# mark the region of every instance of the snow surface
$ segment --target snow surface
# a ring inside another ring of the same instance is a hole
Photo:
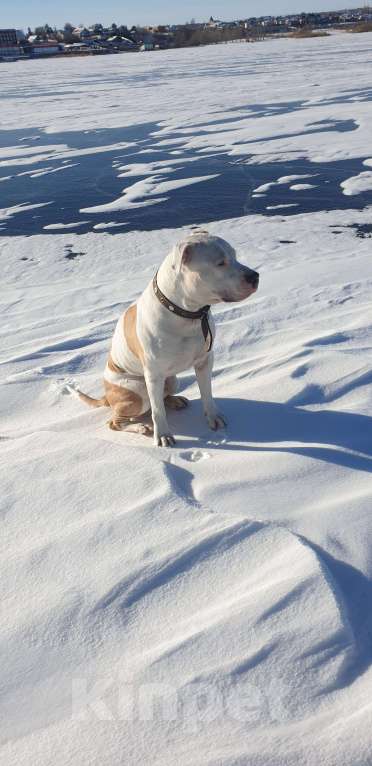
[[[166,201],[166,198],[159,199],[140,202],[136,201],[142,198],[150,197],[155,194],[164,193],[187,186],[209,180],[215,177],[214,175],[200,177],[194,177],[180,180],[162,181],[156,176],[149,176],[143,181],[136,182],[124,190],[122,196],[112,202],[105,204],[87,208],[82,208],[80,212],[85,213],[100,213],[115,210],[127,210],[135,207],[144,206]]]
[[[119,313],[139,295],[170,248],[188,228],[121,232],[115,220],[91,223],[95,231],[58,230],[28,237],[1,236],[2,290],[0,295],[2,524],[1,578],[1,763],[7,766],[83,766],[204,764],[210,766],[367,766],[371,763],[372,555],[371,302],[372,270],[370,238],[355,235],[369,229],[372,207],[299,214],[276,204],[272,216],[251,215],[210,223],[207,228],[233,243],[241,261],[261,270],[260,290],[249,302],[216,307],[215,394],[229,421],[227,430],[212,434],[205,425],[192,370],[181,376],[181,390],[192,399],[190,409],[170,416],[178,447],[156,450],[146,438],[107,429],[108,411],[87,409],[69,392],[76,386],[97,395],[112,332]],[[157,131],[177,145],[179,134],[198,151],[244,151],[250,164],[305,154],[314,164],[352,158],[369,167],[371,111],[371,34],[300,41],[283,40],[248,46],[244,44],[82,60],[2,64],[2,125],[10,133],[21,126],[50,134],[50,146],[16,145],[11,135],[1,154],[5,165],[31,164],[80,154],[52,141],[55,131],[89,131],[159,120]],[[163,169],[152,162],[141,164],[142,180],[115,203],[154,204],[153,191],[172,194],[169,159]],[[5,195],[0,216],[3,225],[23,208],[7,203]],[[119,172],[132,176],[133,161],[123,167],[117,142]],[[352,131],[328,128],[352,120]],[[280,179],[284,185],[300,179],[290,173]]]
[[[290,190],[293,191],[299,191],[311,189],[317,187],[313,184],[295,184],[290,186]]]
[[[22,213],[29,210],[33,210],[51,204],[50,202],[31,204],[26,202],[19,205],[17,205],[6,208],[0,209],[0,221],[2,221],[12,217],[17,214]]]
[[[47,225],[43,227],[46,231],[50,230],[69,229],[73,229],[86,224],[90,222],[85,221],[81,221],[79,222],[73,222],[69,224],[58,223],[52,224]]]
[[[360,193],[366,191],[372,190],[372,171],[364,171],[356,176],[345,180],[341,185],[343,189],[343,193],[348,196],[352,196]]]

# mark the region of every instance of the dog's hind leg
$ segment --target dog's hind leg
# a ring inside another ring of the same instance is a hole
[[[112,430],[130,432],[150,436],[153,434],[153,428],[151,423],[147,424],[138,419],[145,414],[141,412],[141,406],[137,406],[137,413],[133,400],[130,403],[129,398],[127,402],[120,401],[115,404],[112,404],[112,419],[108,422],[109,426]]]
[[[164,400],[165,406],[171,409],[182,409],[188,406],[189,402],[187,398],[179,395],[175,395],[178,389],[178,380],[176,376],[172,376],[167,378],[166,377],[164,388]]]
[[[126,432],[135,433],[147,436],[153,436],[153,428],[151,424],[146,424],[142,422],[134,422],[127,418],[118,419],[114,417],[113,419],[109,421],[109,425],[110,429],[117,431],[121,431]]]

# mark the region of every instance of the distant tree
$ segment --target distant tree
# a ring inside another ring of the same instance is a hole
[[[41,26],[35,27],[35,35],[44,40],[47,39],[48,36],[45,30],[47,25],[43,26]]]
[[[59,40],[60,38],[59,32],[58,31],[56,27],[52,28],[49,28],[48,34],[48,38],[56,40]]]
[[[185,26],[177,30],[174,36],[174,43],[175,47],[197,46],[223,42],[228,42],[237,39],[242,39],[246,37],[246,31],[244,28],[234,25],[222,28],[214,27],[203,28],[201,27],[196,29],[186,24]]]
[[[357,33],[369,32],[372,32],[372,22],[365,21],[357,24],[347,30],[350,32]]]
[[[53,30],[49,24],[45,24],[44,26],[35,27],[35,34],[39,37],[45,40],[53,34]]]
[[[193,30],[186,26],[183,27],[176,30],[174,37],[174,43],[175,47],[184,47],[190,45],[193,34]]]
[[[73,42],[74,38],[73,33],[74,28],[72,24],[68,22],[64,25],[63,34],[63,38],[65,42],[69,43]]]

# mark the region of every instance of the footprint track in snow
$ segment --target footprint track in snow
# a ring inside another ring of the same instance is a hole
[[[199,462],[203,460],[211,458],[211,454],[203,450],[197,449],[195,450],[186,450],[179,453],[179,457],[186,461],[191,462]]]

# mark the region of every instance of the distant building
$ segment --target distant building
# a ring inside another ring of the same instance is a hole
[[[0,29],[0,60],[15,60],[25,56],[25,52],[23,48],[19,43],[21,32],[14,29]]]
[[[122,36],[118,35],[110,36],[106,41],[109,46],[115,49],[123,51],[127,50],[136,49],[137,47],[135,43],[131,40]]]
[[[155,46],[155,42],[154,35],[150,33],[145,32],[142,36],[142,43],[140,47],[141,52],[142,51],[148,51],[153,50]]]
[[[0,29],[0,47],[7,47],[16,46],[18,43],[17,34],[17,30],[13,29]]]
[[[31,57],[41,57],[59,54],[62,52],[62,48],[55,39],[54,41],[36,42],[30,45],[30,53]]]

